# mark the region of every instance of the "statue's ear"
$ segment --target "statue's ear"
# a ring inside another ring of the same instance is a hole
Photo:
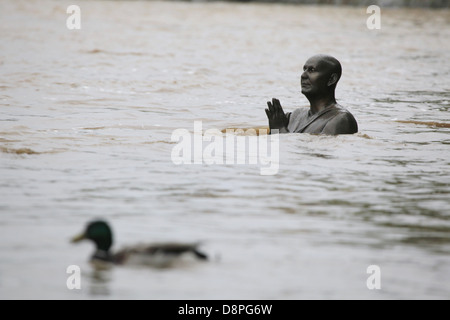
[[[327,85],[330,86],[331,86],[337,83],[338,79],[338,75],[335,73],[333,73],[330,77],[330,78]]]

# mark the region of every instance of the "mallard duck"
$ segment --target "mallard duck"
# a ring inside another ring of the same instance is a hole
[[[111,253],[110,249],[113,243],[113,237],[111,229],[106,221],[91,221],[87,226],[85,231],[72,239],[72,244],[84,240],[90,240],[95,243],[96,249],[91,258],[91,262],[95,265],[114,264],[120,265],[128,263],[133,264],[142,264],[162,268],[169,267],[184,254],[192,254],[197,258],[203,260],[207,260],[207,255],[197,250],[198,244],[166,243],[147,245],[140,245],[132,247],[127,247],[115,253]]]

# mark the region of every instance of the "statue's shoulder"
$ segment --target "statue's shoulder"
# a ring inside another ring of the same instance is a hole
[[[329,134],[350,134],[358,132],[358,125],[356,120],[351,112],[345,108],[339,105],[337,105],[331,117],[324,128],[322,133]]]
[[[288,114],[287,113],[288,119],[288,128],[290,132],[294,132],[305,123],[307,122],[308,117],[309,107],[301,107],[296,109]]]

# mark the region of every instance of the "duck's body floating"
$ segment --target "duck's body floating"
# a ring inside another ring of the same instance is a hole
[[[135,264],[140,264],[163,268],[169,267],[182,256],[186,254],[191,254],[197,258],[203,260],[207,260],[207,256],[197,249],[198,244],[165,243],[146,245],[140,245],[132,247],[127,247],[115,253],[111,253],[110,249],[113,242],[112,232],[108,224],[103,221],[93,221],[88,224],[85,232],[80,235],[73,238],[72,242],[78,242],[82,240],[90,240],[94,242],[96,246],[96,250],[90,260],[96,265],[102,264],[102,265],[110,263],[120,265],[128,263]]]

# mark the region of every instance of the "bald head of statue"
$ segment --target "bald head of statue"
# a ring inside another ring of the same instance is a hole
[[[303,72],[301,76],[301,86],[302,92],[307,98],[311,98],[332,95],[334,99],[334,92],[337,84],[342,74],[342,68],[340,62],[334,57],[327,55],[320,54],[312,57],[307,60],[303,68]]]

